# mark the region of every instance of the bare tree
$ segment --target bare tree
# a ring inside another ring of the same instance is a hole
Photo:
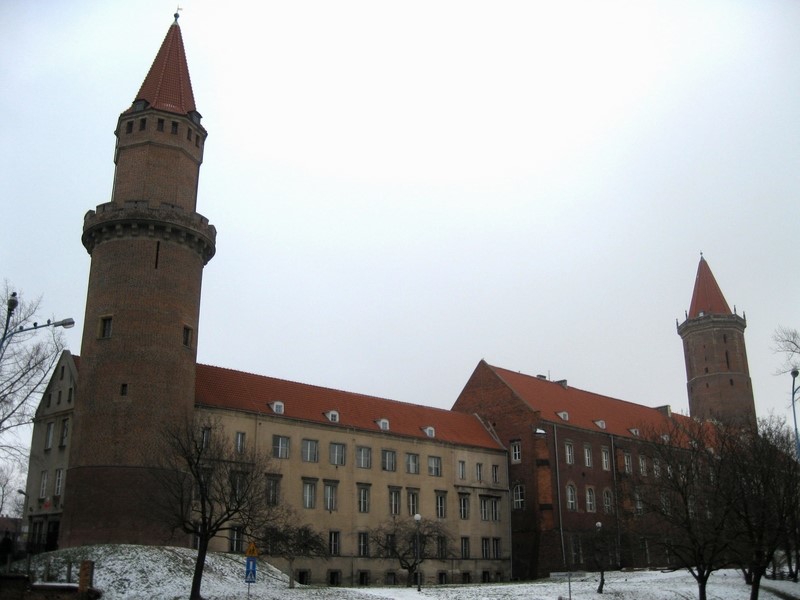
[[[727,481],[727,446],[732,440],[712,424],[689,419],[671,420],[666,428],[647,432],[645,449],[651,453],[653,463],[650,473],[634,478],[631,489],[634,511],[633,528],[651,537],[671,559],[675,570],[686,568],[697,581],[699,600],[706,600],[706,584],[712,572],[728,564],[734,546],[730,525],[733,513],[731,490],[719,487],[721,482]]]
[[[25,302],[21,295],[11,291],[7,281],[4,286],[6,312],[0,345],[0,459],[11,460],[22,460],[28,452],[25,443],[13,434],[20,428],[32,423],[36,407],[35,401],[46,385],[48,378],[64,347],[63,336],[60,329],[50,326],[51,322],[35,322],[36,315],[40,308],[40,299]]]
[[[784,355],[784,364],[778,369],[778,374],[785,374],[800,366],[800,333],[797,329],[779,326],[773,334],[773,350],[777,353]]]
[[[205,560],[211,540],[220,533],[236,529],[238,534],[243,536],[257,526],[265,524],[270,507],[267,502],[266,474],[270,467],[270,460],[253,449],[236,447],[219,420],[198,419],[175,427],[165,427],[163,435],[164,445],[160,467],[155,473],[158,487],[164,493],[152,499],[156,517],[173,529],[193,535],[198,549],[190,596],[191,600],[199,600]]]
[[[422,518],[418,523],[412,518],[401,518],[395,517],[382,523],[376,528],[370,531],[370,538],[381,556],[398,560],[400,565],[408,574],[406,585],[411,586],[419,567],[428,558],[448,558],[452,537],[448,530],[441,522]]]
[[[288,510],[286,514],[280,521],[273,518],[272,522],[254,535],[255,539],[260,542],[265,549],[267,554],[285,558],[288,564],[289,588],[295,588],[294,561],[299,557],[308,557],[327,558],[329,554],[327,542],[324,536],[308,524],[297,524],[295,515]]]

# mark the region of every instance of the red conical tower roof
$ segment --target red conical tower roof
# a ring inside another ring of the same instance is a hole
[[[181,31],[177,21],[178,17],[176,12],[174,23],[170,27],[155,59],[134,101],[145,100],[150,107],[168,112],[185,115],[196,111],[195,103],[188,68]]]
[[[698,267],[694,289],[688,316],[688,318],[696,318],[700,316],[712,314],[717,315],[730,315],[732,313],[706,261],[702,256]]]

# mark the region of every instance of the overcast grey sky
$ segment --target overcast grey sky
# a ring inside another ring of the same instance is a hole
[[[198,356],[201,362],[330,387],[449,408],[480,359],[510,369],[568,379],[570,385],[631,401],[687,411],[683,349],[674,324],[688,308],[701,250],[730,304],[747,315],[746,341],[759,416],[775,412],[790,419],[791,377],[773,375],[782,362],[771,350],[773,330],[779,325],[799,327],[800,275],[796,263],[800,218],[800,3],[788,0],[623,2],[261,1],[183,0],[180,20],[197,104],[209,133],[197,207],[218,229],[217,255],[205,269]],[[89,259],[80,242],[83,213],[110,199],[116,119],[129,107],[173,19],[174,0],[6,2],[0,3],[0,173],[3,212],[2,275],[28,296],[43,295],[45,314],[79,321],[68,337],[72,351],[79,354]]]

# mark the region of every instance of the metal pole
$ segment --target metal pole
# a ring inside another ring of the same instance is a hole
[[[420,592],[421,590],[421,576],[419,567],[420,563],[420,527],[421,515],[415,514],[414,518],[416,523],[416,559],[417,565],[416,569],[417,585],[417,591]]]
[[[800,372],[796,367],[791,371],[792,381],[792,394],[791,398],[794,423],[796,447],[796,456],[799,461],[800,459],[800,436],[798,433],[798,428],[796,412],[796,380]]]

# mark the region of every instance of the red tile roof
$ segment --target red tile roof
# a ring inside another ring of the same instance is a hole
[[[147,101],[150,107],[168,112],[184,115],[196,110],[184,47],[180,28],[176,21],[171,25],[156,57],[135,99]]]
[[[207,365],[198,364],[196,374],[196,405],[274,415],[269,403],[277,401],[284,403],[283,418],[373,432],[381,431],[376,422],[386,418],[389,422],[389,434],[407,437],[429,439],[423,429],[432,426],[435,430],[435,440],[461,445],[491,449],[503,449],[476,416],[447,410],[418,405],[299,383]],[[339,422],[335,424],[328,420],[326,413],[332,410],[339,412]]]
[[[668,418],[665,411],[570,387],[566,383],[556,382],[525,374],[487,365],[516,395],[532,409],[540,412],[541,420],[597,432],[603,432],[619,436],[633,438],[638,437],[630,430],[637,429],[643,437],[651,430],[662,429],[666,426]],[[560,417],[558,413],[567,413],[567,421]],[[689,418],[678,415],[672,416],[679,418]],[[599,426],[600,421],[606,428]]]
[[[694,289],[688,316],[690,318],[696,318],[703,315],[732,315],[731,311],[705,259],[701,256],[700,262],[698,267]]]

